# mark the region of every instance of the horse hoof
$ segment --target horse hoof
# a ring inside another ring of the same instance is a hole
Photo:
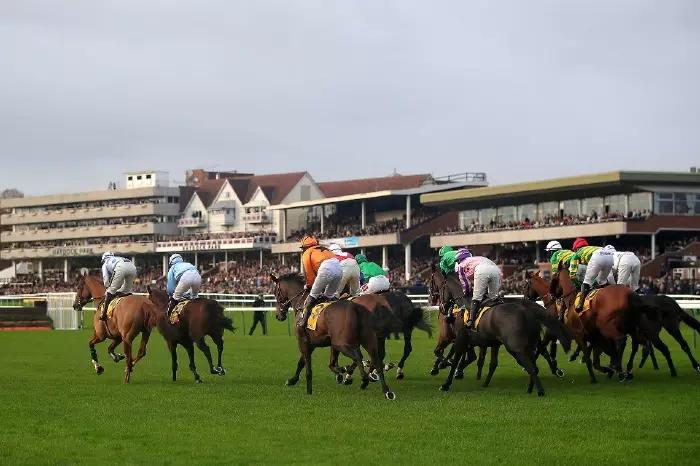
[[[298,382],[298,380],[292,379],[287,379],[285,383],[286,386],[293,386],[297,384]]]
[[[459,373],[455,374],[455,379],[461,380],[464,379],[464,373]]]
[[[403,380],[404,378],[405,377],[403,372],[399,371],[398,373],[397,371],[396,379],[399,380]]]
[[[368,377],[367,379],[364,379],[361,384],[360,387],[362,390],[366,389],[370,382]]]
[[[341,374],[336,374],[335,379],[337,384],[342,384],[343,382],[343,375]]]
[[[557,368],[554,374],[555,376],[559,378],[563,378],[565,376],[565,372],[561,369]]]
[[[630,381],[633,380],[633,374],[630,372],[629,371],[626,375],[625,379],[626,381]]]
[[[446,392],[450,390],[450,385],[444,384],[442,384],[439,388],[440,391]]]
[[[371,382],[375,382],[379,381],[379,377],[376,371],[376,369],[368,374],[369,379]]]
[[[396,396],[394,392],[389,391],[385,393],[385,398],[386,396],[387,400],[394,401],[396,398]]]
[[[226,370],[222,367],[218,367],[219,371],[219,375],[221,376],[225,376],[227,374]]]
[[[196,379],[195,382],[197,384],[201,384],[204,382],[200,379]]]
[[[395,363],[387,363],[386,365],[385,363],[384,370],[385,372],[390,370],[397,366],[396,365]]]
[[[435,368],[430,371],[430,375],[434,376],[438,375],[439,371],[439,370]]]
[[[618,375],[618,380],[619,382],[623,382],[627,380],[627,374],[623,372],[620,372]]]
[[[102,366],[98,366],[96,369],[97,376],[98,375],[102,375],[100,374],[104,373],[104,368]]]
[[[538,396],[538,397],[542,397],[546,394],[545,393],[544,391],[539,391],[537,392]]]
[[[348,386],[353,384],[353,378],[349,377],[346,376],[343,381],[343,384],[347,386]]]

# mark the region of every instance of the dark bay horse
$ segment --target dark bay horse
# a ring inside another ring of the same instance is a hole
[[[94,334],[89,342],[89,346],[92,362],[98,375],[104,373],[104,368],[99,364],[95,345],[107,339],[113,340],[108,349],[110,357],[116,362],[126,358],[126,362],[124,382],[129,383],[131,373],[135,364],[146,355],[146,348],[150,335],[150,330],[147,325],[148,306],[152,303],[144,296],[131,295],[123,298],[115,307],[112,317],[105,321],[99,320],[99,312],[95,312],[93,319]],[[87,275],[80,278],[73,307],[78,312],[87,304],[92,301],[98,306],[103,302],[106,290],[101,280],[95,277]],[[136,358],[132,357],[132,345],[135,338],[140,332],[142,341]],[[123,342],[125,356],[114,352],[115,348]]]
[[[168,296],[166,292],[148,287],[149,297],[153,304],[149,314],[149,328],[157,326],[166,341],[172,360],[172,380],[176,382],[176,374],[178,369],[176,348],[178,344],[184,347],[188,354],[189,360],[189,367],[193,374],[196,383],[203,383],[197,371],[194,359],[194,343],[202,352],[208,361],[210,373],[223,376],[227,373],[222,366],[223,340],[224,329],[234,332],[232,320],[224,315],[224,309],[217,301],[204,298],[198,298],[190,301],[184,306],[178,325],[172,325],[167,315]],[[217,346],[218,364],[214,366],[210,349],[204,339],[208,334]]]
[[[536,358],[540,342],[541,325],[543,325],[551,332],[556,334],[565,351],[569,351],[571,338],[565,327],[553,316],[540,306],[525,300],[517,300],[494,305],[490,310],[483,314],[476,332],[470,331],[464,323],[463,313],[459,312],[455,318],[454,328],[456,335],[454,346],[455,352],[449,376],[440,388],[445,391],[450,389],[458,362],[465,355],[469,345],[492,347],[492,359],[484,386],[488,385],[497,366],[497,356],[498,348],[502,343],[507,350],[529,375],[528,394],[536,385],[538,395],[543,396],[545,392],[538,375]],[[444,277],[437,271],[432,274],[442,276],[442,280],[438,277],[433,278],[439,286],[439,295],[441,303],[456,302],[463,307],[467,304],[460,282],[453,276]]]
[[[611,369],[617,373],[620,381],[632,379],[631,373],[622,371],[622,358],[628,333],[633,335],[638,329],[641,315],[645,314],[652,322],[656,317],[656,309],[645,304],[629,287],[621,285],[610,285],[599,290],[590,302],[590,310],[577,314],[574,308],[578,291],[572,281],[566,268],[561,267],[550,283],[550,293],[556,298],[561,300],[566,312],[567,325],[571,328],[575,325],[581,327],[574,333],[582,336],[584,353],[583,360],[587,366],[591,383],[596,383],[591,355],[595,347],[611,356]]]
[[[341,384],[344,372],[337,364],[339,352],[349,357],[360,370],[362,381],[361,386],[362,390],[368,386],[370,379],[362,364],[361,344],[367,351],[372,365],[376,368],[383,393],[388,400],[395,400],[395,395],[386,384],[384,376],[384,364],[379,355],[379,343],[374,329],[377,325],[374,321],[375,317],[363,306],[348,300],[342,300],[332,303],[319,315],[315,330],[294,326],[301,355],[298,361],[297,368],[294,376],[287,380],[286,384],[290,386],[297,384],[302,369],[306,367],[306,382],[307,394],[312,394],[312,375],[311,356],[315,348],[331,346],[329,369],[336,374],[336,380]],[[279,277],[272,274],[270,276],[275,285],[274,293],[277,304],[276,318],[280,321],[286,321],[290,307],[298,314],[302,311],[303,305],[308,295],[308,291],[304,290],[304,280],[297,274],[289,274]]]
[[[385,359],[385,341],[391,333],[404,333],[404,345],[403,354],[397,365],[397,379],[404,379],[404,364],[412,351],[412,333],[414,328],[420,329],[432,336],[432,328],[429,323],[424,320],[423,311],[419,306],[414,305],[405,294],[397,291],[390,291],[379,294],[367,294],[354,297],[353,301],[367,308],[370,312],[379,314],[374,321],[376,325],[375,330],[378,338],[381,360]],[[381,315],[386,311],[390,313],[386,316]]]

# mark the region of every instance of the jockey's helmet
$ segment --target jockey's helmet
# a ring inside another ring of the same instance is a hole
[[[311,247],[316,246],[319,244],[316,238],[312,236],[307,235],[302,238],[300,247],[303,251]]]
[[[106,252],[102,254],[101,262],[104,264],[106,260],[112,257],[114,257],[114,253],[110,252]]]
[[[563,249],[559,241],[550,241],[546,246],[545,251],[547,252],[551,252]]]
[[[328,249],[332,252],[337,254],[342,252],[341,246],[335,243],[333,243],[328,246]]]
[[[444,246],[442,247],[441,247],[438,254],[439,254],[439,257],[443,257],[445,254],[454,250],[451,246]]]
[[[590,246],[585,238],[578,237],[574,242],[572,247],[573,251],[577,251],[579,249],[583,247]]]
[[[184,261],[181,255],[179,254],[172,254],[169,259],[169,265],[171,266],[177,263],[183,262]]]

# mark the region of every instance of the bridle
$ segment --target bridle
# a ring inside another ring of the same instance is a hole
[[[280,302],[280,284],[278,281],[275,286],[274,294],[277,304],[277,308],[286,316],[290,307],[292,302],[296,300],[303,295],[306,291],[303,287],[297,294],[283,302]],[[292,306],[295,312],[299,311],[300,308],[295,307],[297,306]]]
[[[80,284],[76,294],[76,298],[77,310],[82,310],[83,307],[89,303],[94,301],[98,298],[93,297],[91,293],[89,298],[83,300],[81,297],[86,286],[84,279],[80,283]]]

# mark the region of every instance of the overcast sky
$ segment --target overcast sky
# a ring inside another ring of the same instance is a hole
[[[437,176],[466,171],[486,171],[492,184],[619,169],[684,170],[700,163],[700,0],[561,1],[406,1],[293,1],[3,0],[0,6],[0,188],[17,187],[29,195],[105,188],[110,179],[122,182],[124,170],[163,169],[182,182],[185,168],[232,169],[262,173],[307,170],[319,181],[335,179],[429,172]]]

